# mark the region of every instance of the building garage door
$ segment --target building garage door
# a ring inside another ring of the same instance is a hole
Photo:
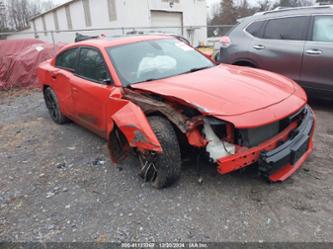
[[[152,27],[156,27],[158,28],[154,29],[155,32],[172,33],[182,35],[182,30],[183,25],[182,18],[182,13],[180,12],[171,12],[155,11],[151,11],[151,25]]]

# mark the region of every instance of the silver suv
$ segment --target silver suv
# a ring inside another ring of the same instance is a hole
[[[333,99],[333,6],[318,6],[310,7],[281,9],[258,13],[252,16],[240,19],[238,24],[229,32],[227,36],[222,37],[220,52],[217,57],[218,62],[260,68],[282,74],[296,81],[306,89],[310,95],[316,97]]]

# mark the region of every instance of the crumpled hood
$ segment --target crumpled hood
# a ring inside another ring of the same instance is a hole
[[[249,68],[227,65],[220,65],[212,68],[159,80],[131,85],[131,87],[152,92],[160,95],[174,97],[182,100],[194,106],[202,113],[217,116],[223,116],[238,115],[262,109],[281,102],[287,98],[295,92],[295,86],[293,82],[285,77],[276,74],[261,70]]]

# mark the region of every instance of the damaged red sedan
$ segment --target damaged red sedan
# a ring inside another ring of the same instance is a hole
[[[180,177],[182,156],[189,149],[195,149],[191,156],[204,154],[217,165],[218,173],[225,174],[257,163],[260,173],[272,182],[284,181],[298,169],[310,154],[313,148],[312,140],[315,122],[314,114],[307,104],[306,94],[295,82],[280,75],[261,70],[228,65],[217,65],[205,56],[186,44],[172,37],[164,36],[137,36],[112,39],[96,39],[79,42],[65,47],[52,59],[40,65],[38,75],[43,90],[45,101],[51,117],[56,123],[61,124],[70,119],[106,139],[113,162],[118,162],[126,157],[130,150],[134,150],[139,158],[141,175],[155,187],[160,188],[168,186]]]

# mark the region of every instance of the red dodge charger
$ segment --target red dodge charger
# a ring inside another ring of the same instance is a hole
[[[190,152],[191,157],[204,156],[216,164],[219,173],[224,174],[255,164],[262,175],[271,182],[284,181],[298,169],[310,154],[313,148],[312,140],[315,122],[314,114],[307,104],[306,94],[296,83],[286,77],[262,70],[228,65],[217,65],[204,55],[188,45],[170,36],[153,36],[148,35],[110,39],[91,39],[66,46],[52,59],[41,64],[38,70],[38,75],[43,91],[46,105],[53,120],[60,125],[69,119],[87,128],[107,140],[112,160],[116,163],[124,159],[131,149],[135,151],[140,161],[140,174],[156,188],[168,186],[180,177],[182,157]]]

